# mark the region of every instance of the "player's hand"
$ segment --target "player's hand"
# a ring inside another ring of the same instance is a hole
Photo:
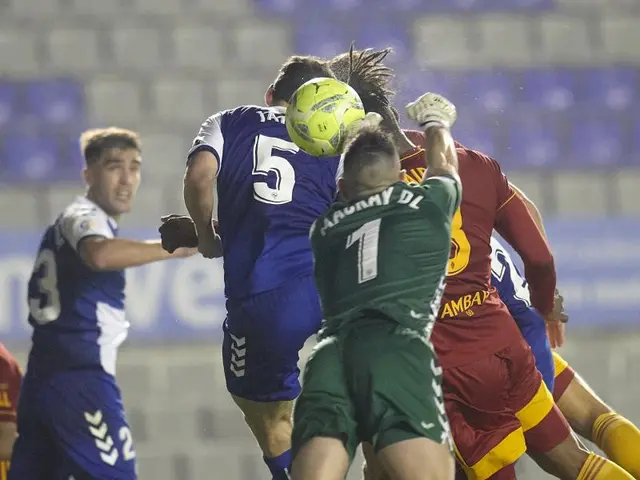
[[[556,290],[554,300],[554,306],[553,311],[544,319],[546,320],[547,334],[552,348],[557,348],[562,346],[565,341],[565,325],[569,318],[564,309],[563,299],[558,290]]]
[[[187,258],[192,256],[198,253],[198,248],[180,247],[174,250],[171,254],[172,258]]]
[[[183,247],[194,248],[198,247],[198,238],[194,223],[190,217],[186,215],[171,214],[161,217],[162,224],[158,230],[161,236],[162,248],[172,254],[179,248]]]
[[[549,321],[547,318],[546,322],[546,326],[547,334],[551,348],[555,349],[563,346],[565,342],[565,323],[554,321]]]
[[[434,93],[428,92],[406,106],[408,117],[423,127],[427,126],[430,124],[439,124],[450,129],[457,119],[456,107],[448,99],[441,95]]]
[[[206,229],[198,235],[198,251],[206,258],[212,259],[213,258],[218,258],[222,256],[222,243],[221,238],[216,231],[217,225],[217,221],[213,220],[210,229]]]

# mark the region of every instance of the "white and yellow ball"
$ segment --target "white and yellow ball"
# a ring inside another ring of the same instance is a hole
[[[319,77],[304,83],[291,97],[286,113],[286,127],[292,141],[303,150],[313,156],[334,156],[339,154],[340,148],[346,137],[348,127],[355,122],[363,119],[365,115],[363,104],[355,90],[345,83],[333,78],[323,78]]]

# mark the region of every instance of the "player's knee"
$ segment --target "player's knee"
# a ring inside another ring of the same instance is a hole
[[[571,381],[565,392],[558,400],[557,404],[561,412],[567,419],[572,429],[584,438],[591,439],[592,435],[593,427],[598,417],[604,414],[610,413],[613,411],[588,388],[584,386],[578,376],[576,375]]]
[[[589,452],[578,441],[574,434],[570,434],[566,439],[544,455],[545,458],[556,473],[561,478],[576,478],[588,458]]]
[[[383,465],[381,463],[377,458],[371,444],[367,443],[362,444],[363,455],[365,459],[363,466],[363,480],[390,480],[390,478],[384,469]]]

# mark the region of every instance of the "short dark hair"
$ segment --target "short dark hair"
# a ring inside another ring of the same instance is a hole
[[[325,77],[336,78],[326,61],[317,57],[309,56],[292,56],[281,67],[277,77],[272,86],[273,90],[273,97],[275,101],[283,101],[288,102],[295,91],[304,83],[314,78],[321,77]]]
[[[363,170],[380,162],[385,162],[392,166],[391,162],[396,163],[399,157],[393,138],[387,133],[377,127],[367,127],[356,133],[346,146],[343,155],[343,159],[344,177],[354,179],[358,178]]]
[[[356,50],[352,43],[349,52],[338,55],[330,60],[329,64],[337,79],[349,84],[357,92],[361,99],[366,112],[374,112],[385,116],[391,104],[391,100],[395,92],[391,87],[391,82],[395,76],[393,70],[382,62],[392,51],[391,47],[378,50],[369,48],[364,50]]]
[[[141,152],[141,142],[138,134],[130,130],[117,127],[107,127],[87,130],[82,133],[79,140],[81,152],[88,166],[94,164],[99,161],[104,151],[111,149],[134,149]]]

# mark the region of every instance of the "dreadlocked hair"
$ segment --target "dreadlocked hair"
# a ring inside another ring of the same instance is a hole
[[[389,86],[394,76],[393,70],[382,63],[388,54],[392,52],[391,48],[376,50],[370,48],[363,50],[355,50],[353,43],[348,53],[341,54],[330,60],[330,66],[337,79],[349,84],[357,92],[361,99],[366,112],[377,112],[385,118],[391,106],[391,99],[396,92]]]

